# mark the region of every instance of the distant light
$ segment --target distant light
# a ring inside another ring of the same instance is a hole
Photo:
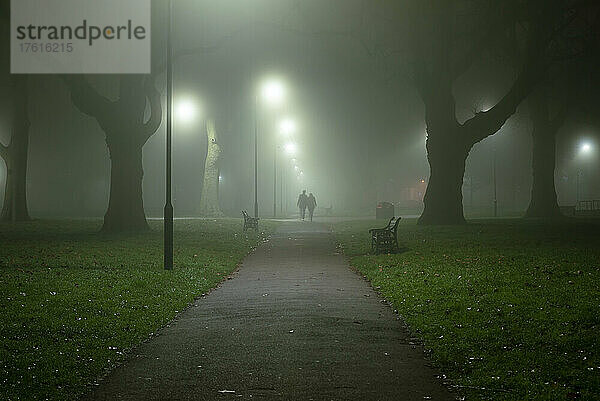
[[[223,180],[223,178],[220,174],[218,178],[219,182],[222,182]]]
[[[283,84],[278,80],[274,79],[270,79],[263,84],[261,91],[263,99],[271,105],[276,105],[280,104],[283,100],[285,95],[285,89]]]
[[[175,109],[176,118],[178,122],[187,123],[191,123],[195,119],[197,112],[197,107],[194,101],[190,99],[182,99],[177,102]]]
[[[290,118],[284,118],[280,123],[280,129],[281,133],[287,136],[294,133],[296,130],[296,124],[294,120]]]
[[[425,180],[423,179],[420,180],[421,183],[425,183]]]
[[[287,154],[291,155],[295,154],[297,149],[296,144],[292,142],[288,142],[288,143],[284,145],[284,149]]]
[[[591,144],[587,143],[583,143],[580,148],[580,152],[583,153],[587,154],[588,153],[592,150],[592,148]]]

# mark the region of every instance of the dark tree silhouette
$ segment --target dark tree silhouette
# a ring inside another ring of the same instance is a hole
[[[533,127],[532,167],[533,179],[530,203],[524,217],[549,219],[563,217],[558,204],[555,184],[556,148],[556,137],[570,110],[578,110],[588,117],[597,113],[587,110],[586,103],[595,103],[597,94],[588,94],[588,101],[583,100],[589,89],[594,87],[590,79],[596,69],[594,62],[597,58],[600,35],[600,10],[596,5],[595,9],[574,11],[573,16],[580,19],[576,28],[569,31],[568,39],[558,40],[554,50],[559,56],[550,69],[543,85],[534,91],[528,99],[529,113]]]
[[[142,158],[142,148],[147,141],[158,129],[162,120],[162,110],[160,93],[155,89],[153,75],[120,75],[119,80],[119,95],[117,100],[113,101],[103,96],[82,76],[71,75],[63,77],[70,90],[73,104],[82,112],[94,118],[104,132],[111,162],[111,179],[109,203],[104,219],[102,230],[108,232],[141,231],[148,229],[143,203],[142,188],[143,171]],[[145,112],[148,105],[150,106],[150,117],[145,121]]]
[[[456,22],[458,13],[457,6],[467,2],[423,0],[415,4],[416,10],[411,31],[413,35],[414,75],[415,84],[424,103],[428,136],[426,145],[430,171],[430,177],[424,201],[425,207],[418,224],[461,224],[465,222],[463,211],[461,186],[462,186],[466,159],[473,145],[498,131],[515,112],[520,103],[528,96],[543,76],[549,62],[549,51],[555,38],[568,27],[572,19],[572,8],[581,5],[570,1],[548,0],[488,2],[488,11],[479,16],[479,36],[472,32],[462,35],[467,38],[468,48],[458,36]],[[516,41],[524,48],[520,70],[507,93],[489,110],[478,112],[473,117],[459,124],[455,112],[456,104],[453,89],[454,82],[465,73],[482,54],[495,46]]]
[[[12,75],[10,81],[10,93],[13,108],[12,112],[10,141],[8,145],[0,144],[0,155],[6,164],[8,173],[5,188],[4,201],[0,219],[4,221],[25,221],[30,219],[28,211],[26,188],[29,142],[29,131],[30,123],[28,113],[28,104],[29,96],[28,79],[26,75]]]
[[[5,162],[8,174],[5,183],[5,195],[0,220],[7,221],[11,220],[18,221],[25,221],[30,219],[28,211],[26,188],[29,142],[29,128],[30,124],[28,111],[29,97],[28,75],[10,75],[8,91],[3,95],[9,97],[11,107],[10,138],[7,145],[0,144],[0,156]],[[9,72],[10,37],[8,30],[10,19],[9,0],[0,0],[0,21],[2,25],[3,38],[0,42],[2,49],[4,68]]]
[[[549,109],[548,94],[545,87],[540,87],[528,99],[529,112],[533,127],[532,133],[533,145],[532,150],[533,162],[532,166],[533,178],[530,203],[526,213],[526,217],[537,218],[556,218],[562,216],[557,200],[555,184],[556,148],[556,140],[557,132],[563,124],[567,113],[568,105],[563,105],[553,117]]]

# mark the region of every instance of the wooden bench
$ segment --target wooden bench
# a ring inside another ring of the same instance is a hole
[[[392,217],[386,227],[369,229],[371,236],[371,250],[376,253],[386,252],[390,253],[398,251],[397,234],[397,230],[401,217]]]
[[[258,231],[258,226],[259,218],[251,217],[248,215],[247,211],[243,210],[242,214],[244,218],[244,222],[243,231],[247,231],[247,229],[252,228]]]

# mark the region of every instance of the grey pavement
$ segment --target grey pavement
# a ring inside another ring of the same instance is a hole
[[[398,318],[363,278],[351,270],[343,256],[336,252],[333,236],[324,224],[303,222],[285,222],[270,240],[245,259],[242,267],[218,288],[198,301],[155,337],[139,346],[125,363],[113,371],[82,399],[97,400],[437,400],[454,399],[424,358],[422,347],[414,343]]]

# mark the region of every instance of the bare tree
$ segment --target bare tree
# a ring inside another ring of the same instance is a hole
[[[30,125],[28,108],[29,102],[29,88],[27,75],[9,75],[9,89],[6,93],[11,101],[11,117],[9,141],[6,145],[0,143],[0,156],[5,162],[8,174],[5,183],[5,193],[3,206],[0,216],[0,220],[7,221],[25,221],[30,219],[28,210],[26,188],[29,142],[29,129]],[[0,21],[5,29],[9,27],[10,5],[9,0],[1,0],[0,5]],[[8,62],[10,50],[10,34],[3,28],[4,38],[1,42],[3,59]],[[6,66],[8,72],[10,67]]]
[[[466,3],[458,1],[442,1],[424,0],[417,3],[412,30],[413,34],[414,76],[416,86],[424,103],[428,136],[426,145],[430,171],[430,179],[424,200],[425,208],[419,220],[419,224],[460,224],[465,222],[462,201],[462,186],[466,159],[473,145],[498,131],[510,116],[514,114],[521,101],[529,95],[543,75],[548,62],[547,51],[554,37],[568,18],[564,1],[519,1],[489,2],[487,10],[479,18],[483,27],[480,35],[467,34],[478,39],[469,41],[469,49],[461,51],[456,28],[457,5]],[[510,88],[497,104],[488,110],[477,112],[473,117],[459,124],[455,111],[456,103],[453,91],[454,82],[468,70],[474,62],[483,53],[502,41],[513,40],[516,35],[524,45],[523,61],[519,72]]]
[[[10,142],[6,145],[0,144],[0,156],[5,162],[8,174],[6,179],[4,201],[0,219],[4,221],[26,221],[30,219],[28,211],[26,188],[29,142],[29,130],[30,124],[28,112],[29,91],[28,84],[28,77],[24,75],[12,75],[10,79],[10,94],[12,101],[12,112]]]
[[[554,218],[562,216],[558,203],[555,185],[556,149],[556,140],[557,132],[563,124],[568,111],[568,105],[562,104],[553,117],[550,113],[547,89],[542,86],[533,93],[528,100],[529,112],[533,127],[532,133],[533,145],[532,149],[533,163],[532,167],[533,179],[530,203],[526,213],[526,217],[539,218]]]
[[[206,121],[207,149],[202,190],[200,204],[200,215],[208,217],[219,217],[223,215],[219,205],[219,193],[218,189],[219,183],[219,164],[221,149],[218,140],[214,122],[211,118]]]
[[[154,84],[154,77],[149,75],[119,75],[119,96],[114,102],[102,95],[81,75],[72,75],[63,77],[70,90],[72,102],[80,111],[96,119],[104,133],[110,156],[111,166],[111,179],[109,205],[105,215],[102,230],[108,232],[138,231],[148,229],[143,203],[142,188],[143,171],[142,158],[142,150],[145,143],[158,129],[162,120],[162,112],[161,97]],[[150,109],[150,117],[145,121],[145,112],[148,105]]]

